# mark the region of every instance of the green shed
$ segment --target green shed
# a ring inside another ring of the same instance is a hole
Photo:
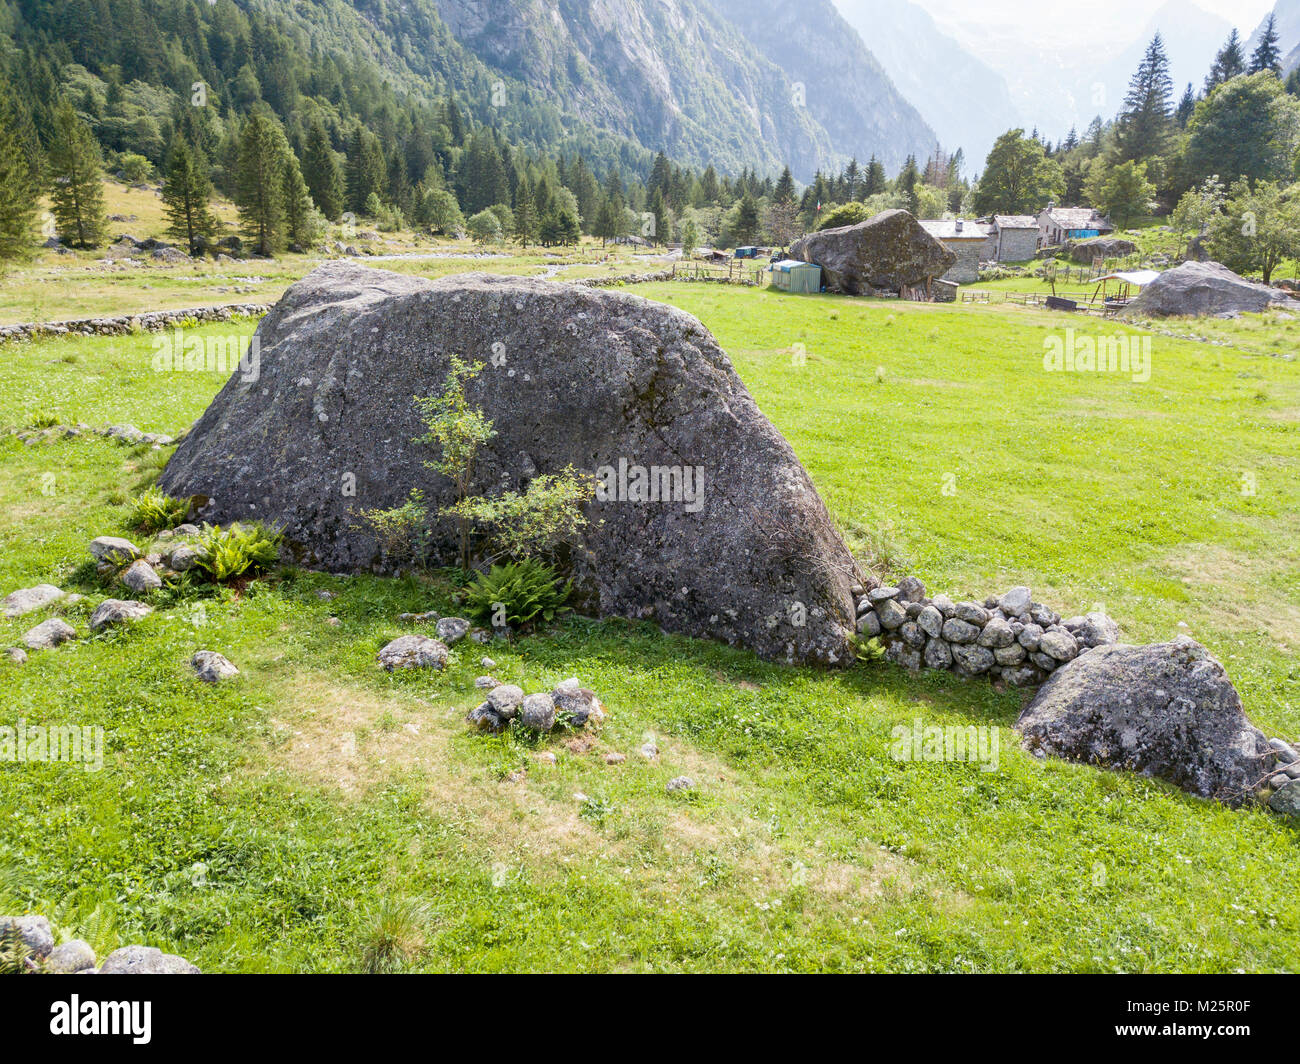
[[[795,260],[783,260],[772,264],[773,283],[776,288],[793,293],[818,293],[821,289],[821,267],[816,264]]]

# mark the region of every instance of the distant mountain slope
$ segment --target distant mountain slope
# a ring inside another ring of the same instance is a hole
[[[1005,79],[983,60],[942,30],[924,9],[906,0],[835,0],[842,16],[857,32],[902,93],[934,129],[946,150],[964,149],[968,171],[977,172],[999,134],[1022,123]]]
[[[714,9],[732,22],[753,46],[778,65],[790,82],[802,85],[807,111],[829,134],[840,164],[849,155],[864,162],[874,153],[891,172],[899,169],[909,153],[922,158],[934,148],[938,135],[918,111],[913,100],[897,88],[882,65],[852,25],[843,18],[831,0],[806,0],[798,6],[774,0],[710,0]]]

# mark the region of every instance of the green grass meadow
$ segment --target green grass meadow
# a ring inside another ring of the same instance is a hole
[[[157,596],[155,613],[129,629],[88,637],[89,610],[115,592],[96,577],[86,546],[95,535],[124,534],[129,500],[153,481],[170,453],[89,436],[31,444],[0,435],[0,592],[52,581],[85,600],[0,624],[0,647],[62,608],[82,637],[19,666],[0,659],[0,723],[103,725],[105,768],[0,762],[0,907],[39,910],[101,949],[137,941],[186,955],[206,971],[1294,971],[1300,968],[1299,828],[1257,809],[1229,810],[1148,779],[1028,757],[1011,730],[1026,694],[944,674],[909,675],[871,654],[848,671],[787,668],[647,625],[570,617],[546,634],[482,648],[463,642],[445,673],[388,676],[374,662],[403,611],[452,610],[450,588],[433,577],[341,577],[288,569],[239,591]],[[1130,643],[1193,635],[1225,663],[1253,720],[1270,735],[1300,735],[1300,385],[1288,321],[1215,322],[1214,343],[1020,307],[970,307],[804,296],[707,284],[654,284],[634,291],[694,313],[714,332],[762,409],[790,441],[858,555],[883,576],[917,573],[932,591],[980,598],[1021,582],[1066,615],[1104,605]],[[0,426],[129,422],[146,431],[177,432],[194,421],[224,381],[214,373],[154,373],[151,335],[6,344],[0,362]],[[463,723],[486,652],[498,678],[535,690],[575,675],[598,692],[611,714],[598,736],[525,740],[471,734]],[[1043,342],[1070,327],[1093,336],[1120,333],[1151,341],[1151,378],[1045,371]],[[891,728],[914,722],[998,727],[998,767],[891,760]],[[188,667],[198,648],[219,650],[242,669],[238,679],[209,688]],[[663,784],[684,773],[700,786],[670,795]]]

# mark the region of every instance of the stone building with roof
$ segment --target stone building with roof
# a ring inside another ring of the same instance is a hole
[[[1059,245],[1070,239],[1085,239],[1111,233],[1115,230],[1108,217],[1093,208],[1083,207],[1059,207],[1051,202],[1037,216],[1039,233],[1038,244],[1040,248]]]

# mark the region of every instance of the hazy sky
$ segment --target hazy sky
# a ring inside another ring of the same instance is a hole
[[[1082,5],[1072,0],[913,0],[942,22],[950,20],[969,25],[981,22],[1001,23],[1018,22],[1036,25],[1059,21],[1075,25],[1084,24],[1119,26],[1125,23],[1144,23],[1166,0],[1094,0]],[[1250,33],[1273,6],[1273,0],[1196,0],[1196,5],[1222,17],[1238,26],[1244,36]]]

